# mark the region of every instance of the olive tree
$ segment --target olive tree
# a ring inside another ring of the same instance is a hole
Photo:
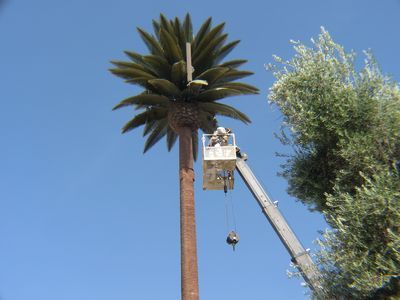
[[[289,182],[288,191],[311,209],[323,213],[331,229],[325,232],[318,241],[321,250],[318,254],[319,265],[323,275],[323,285],[328,297],[363,298],[396,297],[400,295],[400,153],[400,92],[398,83],[382,74],[371,52],[366,50],[364,66],[358,71],[355,66],[355,52],[345,52],[343,47],[333,41],[329,33],[322,28],[322,32],[310,47],[298,42],[293,42],[296,55],[291,59],[286,61],[275,55],[275,64],[268,65],[276,79],[269,93],[269,101],[279,108],[283,116],[283,121],[280,140],[293,148],[283,167],[282,174]]]

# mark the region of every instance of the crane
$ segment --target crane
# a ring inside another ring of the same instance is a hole
[[[235,136],[233,133],[224,133],[216,132],[213,134],[203,134],[202,140],[203,146],[203,190],[222,190],[233,189],[234,185],[234,170],[237,171],[261,208],[263,213],[266,217],[291,257],[291,260],[298,269],[309,286],[317,295],[322,294],[321,286],[319,281],[320,275],[318,270],[313,262],[309,252],[303,246],[275,204],[270,198],[246,162],[247,155],[241,154],[236,145]],[[218,141],[218,137],[226,142],[215,145],[210,141],[213,139]]]

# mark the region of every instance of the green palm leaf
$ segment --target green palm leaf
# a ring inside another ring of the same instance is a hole
[[[170,151],[174,145],[178,137],[178,136],[168,125],[167,134],[167,147],[168,151]]]
[[[201,111],[199,115],[200,124],[200,128],[203,132],[211,134],[217,127],[217,122],[215,118],[215,114],[202,110]]]
[[[160,40],[161,44],[163,47],[165,54],[166,57],[171,64],[184,59],[181,49],[178,47],[176,38],[163,28],[161,28],[160,31]]]
[[[160,38],[159,33],[160,29],[160,25],[157,21],[153,20],[152,21],[153,29],[156,37],[157,37],[158,40]]]
[[[219,67],[215,67],[217,68],[211,68],[207,70],[195,78],[198,79],[206,80],[209,86],[210,86],[221,77],[228,71],[229,71],[229,68]]]
[[[164,79],[153,79],[148,81],[155,89],[158,93],[159,94],[164,95],[168,97],[178,98],[180,96],[181,92],[180,90],[175,84],[168,80]]]
[[[192,134],[192,145],[193,157],[196,162],[198,155],[199,142],[198,139],[198,133],[197,131],[193,131]]]
[[[166,135],[168,126],[168,121],[167,119],[163,119],[159,121],[157,121],[157,124],[149,136],[145,143],[143,152],[145,153],[146,152],[153,146],[162,138]]]
[[[251,85],[243,83],[237,82],[229,82],[225,83],[222,83],[216,84],[212,87],[220,87],[224,88],[233,89],[239,91],[243,94],[258,94],[259,92],[259,90],[255,87]]]
[[[114,69],[110,69],[110,72],[117,76],[121,77],[125,79],[133,79],[141,77],[142,78],[146,78],[147,80],[156,79],[156,76],[146,71],[140,70],[141,69],[127,68],[112,68]]]
[[[240,70],[232,69],[231,69],[218,79],[217,83],[224,83],[234,81],[240,79],[241,79],[254,74],[253,72]]]
[[[185,61],[182,60],[172,65],[171,75],[171,79],[174,84],[178,87],[182,89],[187,81],[187,76],[186,65]]]
[[[209,42],[205,48],[202,52],[197,52],[200,54],[196,55],[193,55],[193,66],[195,67],[195,71],[200,72],[204,71],[207,68],[211,66],[214,62],[214,53],[225,41],[227,37],[227,33],[223,35],[218,37]]]
[[[175,34],[178,40],[178,44],[182,53],[184,57],[185,56],[186,50],[186,41],[187,41],[184,30],[183,26],[180,22],[179,18],[176,17],[173,23]]]
[[[169,102],[169,101],[168,97],[162,95],[152,94],[141,94],[139,95],[127,98],[123,100],[112,109],[114,110],[119,109],[119,108],[131,105],[144,105],[148,106],[157,105],[161,105],[166,106]]]
[[[154,76],[157,76],[157,73],[156,73],[151,69],[142,63],[141,64],[132,62],[126,62],[113,60],[111,63],[121,69],[133,69],[145,72],[150,74]]]
[[[143,132],[143,136],[145,136],[149,134],[153,129],[154,131],[155,126],[157,125],[157,121],[155,120],[147,120],[144,126]]]
[[[241,93],[242,92],[233,89],[221,88],[214,88],[212,89],[206,90],[198,95],[196,98],[199,102],[210,102],[228,97],[233,96],[240,95]]]
[[[210,102],[207,102],[203,103],[198,103],[198,104],[201,109],[213,114],[217,115],[221,115],[237,119],[247,124],[251,122],[248,116],[236,109],[228,105],[227,105],[220,103]]]
[[[239,60],[234,60],[228,61],[219,65],[220,67],[237,68],[241,66],[242,65],[247,62],[247,60],[237,59]]]
[[[142,39],[151,53],[151,54],[161,56],[165,55],[164,54],[164,52],[161,46],[156,39],[145,31],[138,27],[137,30],[139,33]]]
[[[131,51],[124,51],[125,54],[134,62],[139,63],[143,63],[143,56],[135,52]]]
[[[183,25],[183,30],[185,38],[185,42],[192,42],[193,38],[193,31],[191,18],[189,14],[186,14],[185,19]]]
[[[221,23],[205,34],[204,35],[198,42],[195,46],[193,52],[193,58],[197,56],[198,56],[199,53],[203,53],[206,48],[212,41],[220,36],[223,31],[225,24],[226,23]]]
[[[144,63],[154,72],[157,73],[158,77],[169,79],[170,77],[171,70],[171,66],[165,58],[161,56],[151,55],[147,55],[149,56],[144,56],[143,59]]]
[[[166,118],[168,110],[164,108],[153,108],[145,111],[137,115],[127,123],[126,123],[122,129],[122,133],[125,133],[145,124],[147,120],[159,120],[163,118]]]
[[[240,42],[240,40],[236,40],[234,41],[229,43],[221,48],[217,53],[215,57],[215,63],[218,63],[224,59]]]
[[[182,26],[178,17],[174,17],[176,18],[172,21],[171,19],[171,22],[173,26],[174,31],[176,38],[177,36],[179,41],[183,35],[181,35],[181,31],[183,34],[182,27]]]
[[[199,43],[208,32],[210,31],[212,19],[210,16],[202,25],[195,37],[193,41],[193,47],[196,48]]]
[[[130,79],[129,79],[124,82],[131,84],[138,85],[146,89],[147,90],[153,91],[154,87],[149,84],[148,82],[148,78],[146,77],[136,77],[138,78]]]
[[[162,29],[168,32],[172,38],[173,38],[175,43],[179,42],[178,41],[176,38],[176,37],[173,25],[169,22],[163,14],[160,14],[160,23],[161,27],[160,30]],[[161,34],[160,37],[161,39]]]

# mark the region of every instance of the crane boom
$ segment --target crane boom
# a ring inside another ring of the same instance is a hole
[[[247,159],[238,157],[236,161],[236,169],[260,206],[262,211],[277,234],[292,258],[292,261],[300,271],[304,279],[310,287],[317,295],[320,293],[321,289],[319,282],[320,275],[311,258],[310,254],[304,248],[276,206],[271,200],[245,161]]]

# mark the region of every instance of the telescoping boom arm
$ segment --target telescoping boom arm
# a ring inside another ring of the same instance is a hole
[[[308,252],[304,248],[291,229],[285,219],[271,200],[247,164],[244,158],[238,157],[236,163],[236,169],[260,206],[265,215],[292,258],[292,261],[300,271],[303,277],[310,287],[317,295],[321,290],[319,282],[319,273],[312,260]]]

